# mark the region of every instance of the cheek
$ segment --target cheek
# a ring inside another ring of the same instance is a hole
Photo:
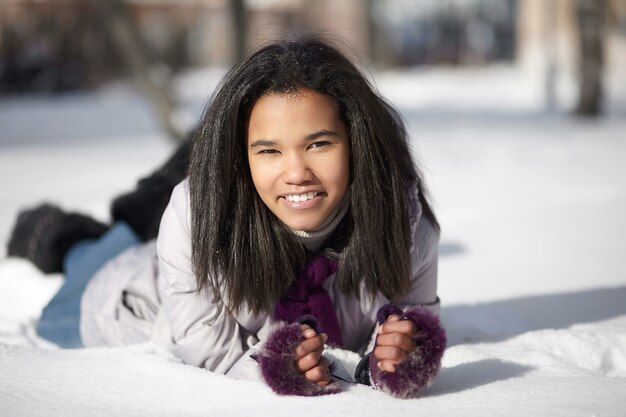
[[[250,163],[250,172],[253,184],[257,192],[263,201],[267,202],[271,200],[275,190],[273,189],[275,181],[274,182],[272,167],[266,164]]]
[[[253,163],[250,163],[249,166],[250,173],[253,184],[256,190],[260,193],[263,188],[263,170],[259,168],[257,164]]]
[[[349,156],[347,152],[343,152],[339,154],[325,170],[327,173],[327,178],[331,180],[334,185],[337,189],[346,189],[349,183],[350,171],[350,167]]]

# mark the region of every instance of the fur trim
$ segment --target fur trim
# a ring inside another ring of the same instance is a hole
[[[314,316],[309,315],[305,315],[300,317],[300,318],[295,321],[299,323],[300,324],[306,324],[308,325],[319,334],[321,332],[319,324],[317,320]]]
[[[303,338],[299,323],[290,323],[278,322],[271,331],[257,359],[263,378],[273,391],[281,395],[317,396],[342,392],[341,387],[333,382],[324,387],[309,381],[300,373],[296,370],[293,351],[298,344]],[[331,372],[333,368],[331,364],[330,368]]]
[[[323,287],[324,281],[337,270],[337,261],[319,254],[312,257],[305,267],[287,289],[275,305],[274,318],[277,321],[295,322],[304,315],[314,316],[319,324],[320,330],[328,335],[327,343],[336,346],[343,346],[341,329],[337,318],[334,304],[328,293]]]
[[[377,313],[377,320],[379,325],[382,325],[387,319],[390,315],[395,314],[401,316],[405,315],[404,314],[403,310],[398,306],[394,304],[386,304],[379,309]]]
[[[430,385],[440,369],[442,357],[446,347],[447,339],[445,331],[441,325],[438,317],[425,308],[418,307],[409,310],[403,314],[403,319],[411,320],[419,330],[416,338],[417,348],[396,366],[395,372],[388,372],[380,370],[377,365],[377,360],[374,355],[370,355],[370,378],[374,387],[398,398],[415,398],[423,388]],[[389,311],[388,306],[383,306],[381,310]]]

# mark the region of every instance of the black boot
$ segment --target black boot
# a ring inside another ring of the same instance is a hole
[[[47,204],[35,208],[23,211],[18,216],[17,222],[12,232],[8,245],[8,256],[14,256],[28,259],[36,265],[44,273],[62,272],[62,265],[64,256],[71,246],[80,240],[97,238],[105,232],[108,227],[90,217],[75,213],[66,213],[57,207]]]
[[[147,241],[156,238],[158,233],[161,217],[170,199],[171,193],[174,187],[186,177],[188,161],[191,145],[191,136],[176,150],[172,157],[160,168],[149,176],[139,181],[136,190],[118,197],[113,202],[111,208],[111,216],[116,221],[122,220],[129,224],[136,233],[140,236],[143,241]]]

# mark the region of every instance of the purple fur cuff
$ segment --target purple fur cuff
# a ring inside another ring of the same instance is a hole
[[[271,389],[278,394],[283,395],[317,396],[338,393],[342,391],[341,387],[333,382],[325,386],[321,386],[307,380],[302,374],[298,372],[295,366],[294,349],[303,338],[299,323],[288,324],[279,321],[271,332],[257,358],[262,376]]]
[[[398,306],[394,304],[386,304],[380,308],[377,313],[377,320],[379,325],[382,325],[387,319],[390,315],[395,314],[401,316],[405,315],[404,314],[403,310]]]
[[[306,324],[308,325],[319,334],[321,332],[319,324],[316,318],[310,315],[304,315],[297,319],[296,322],[300,324]]]
[[[411,320],[419,330],[415,339],[417,346],[404,360],[397,364],[395,372],[388,372],[380,370],[377,365],[377,359],[372,353],[369,358],[370,372],[370,379],[373,386],[397,398],[415,398],[423,388],[430,385],[440,369],[441,361],[447,342],[446,333],[441,325],[438,317],[426,309],[419,307],[408,310],[406,313],[400,313],[403,319]],[[391,314],[399,314],[386,305],[377,313],[380,320],[382,310],[388,312],[385,317]],[[400,307],[394,306],[398,311]]]

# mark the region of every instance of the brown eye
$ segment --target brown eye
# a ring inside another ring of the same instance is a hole
[[[314,149],[315,148],[319,148],[330,145],[330,142],[326,141],[317,141],[310,144],[309,147],[310,148]]]

